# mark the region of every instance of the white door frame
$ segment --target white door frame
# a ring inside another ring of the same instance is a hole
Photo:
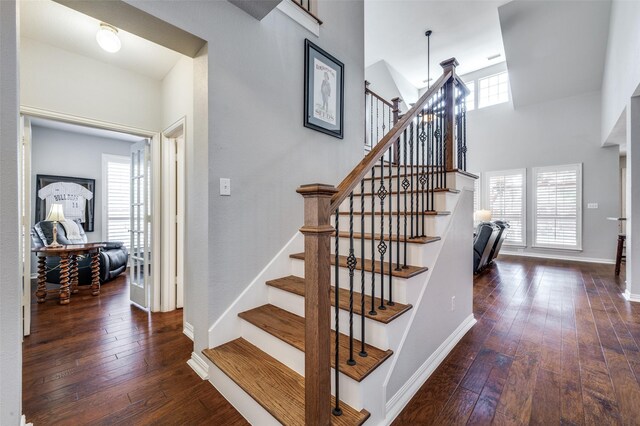
[[[161,133],[162,145],[162,229],[166,231],[162,236],[162,262],[163,268],[161,276],[161,311],[169,311],[183,307],[184,281],[184,251],[185,171],[184,163],[185,159],[186,117],[182,117]]]
[[[21,105],[20,113],[25,116],[42,118],[102,129],[126,133],[151,139],[152,186],[152,233],[156,236],[160,236],[160,220],[154,218],[160,218],[160,207],[161,187],[160,183],[161,159],[161,138],[159,132],[84,117]],[[160,279],[155,277],[160,277],[160,238],[152,238],[152,283],[150,291],[151,311],[160,311]],[[31,159],[31,151],[24,154]],[[29,197],[33,195],[29,187]]]

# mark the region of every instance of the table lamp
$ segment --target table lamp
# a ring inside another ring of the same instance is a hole
[[[475,221],[480,222],[487,222],[491,221],[491,219],[492,215],[490,210],[479,210],[475,212],[474,217]]]
[[[48,247],[60,247],[63,245],[57,242],[57,223],[65,220],[62,204],[57,204],[53,203],[51,207],[48,215],[45,221],[53,221],[53,241]]]

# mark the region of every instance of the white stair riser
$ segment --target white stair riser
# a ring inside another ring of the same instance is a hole
[[[304,297],[275,288],[271,287],[269,290],[269,303],[280,308],[304,317]],[[365,336],[367,344],[371,344],[379,348],[388,348],[388,337],[387,330],[391,325],[369,319],[365,319]],[[344,334],[348,334],[349,315],[347,310],[340,310],[339,318],[340,322],[340,331]],[[361,316],[354,314],[354,337],[361,341]],[[331,313],[331,326],[335,331],[335,311],[332,306]],[[354,305],[360,305],[360,299],[354,301]],[[371,309],[367,305],[366,310]]]
[[[426,244],[421,244],[407,243],[407,264],[418,266],[432,267],[435,260],[434,256],[438,253],[440,241],[436,241]],[[372,249],[375,254],[376,260],[379,260],[379,254],[377,248],[380,240],[375,240],[373,250],[371,246],[372,240],[365,240],[365,260],[371,259]],[[339,254],[347,256],[349,252],[349,238],[340,238],[339,245]],[[354,238],[354,252],[359,262],[360,261],[361,245],[361,240]],[[397,242],[393,241],[392,253],[394,265],[397,259]],[[400,261],[404,263],[404,244],[401,240],[400,245]],[[385,256],[386,261],[388,262],[389,247]],[[388,234],[385,239],[385,243],[389,246]],[[332,252],[334,249],[334,240],[333,238],[331,244]]]
[[[276,359],[299,374],[304,377],[305,353],[248,322],[243,320],[242,323],[242,337],[249,342]],[[357,410],[363,409],[363,404],[361,387],[366,385],[367,377],[362,382],[358,382],[343,374],[340,375],[340,400]],[[332,394],[335,395],[334,377],[335,377],[334,369],[331,368],[332,385],[331,390]]]
[[[455,206],[456,198],[458,194],[450,192],[436,192],[433,198],[435,205],[434,209],[437,211],[451,211]],[[422,194],[413,194],[414,210],[422,209],[423,205],[425,210],[430,202],[430,194],[425,193],[423,201]],[[411,211],[411,197],[407,193],[407,203],[405,208],[404,194],[401,194],[400,203],[400,211]],[[366,194],[364,202],[365,212],[373,211],[371,203],[372,196]],[[354,208],[354,212],[361,212],[361,201],[360,196],[355,196],[353,204]],[[395,194],[391,201],[391,207],[392,211],[398,211],[398,202]],[[380,199],[375,194],[375,204],[374,208],[376,212],[381,212],[381,206]],[[347,199],[340,207],[340,212],[345,212],[349,211],[349,200]],[[388,212],[390,204],[388,195],[384,201],[385,212]]]
[[[415,280],[416,277],[406,279],[393,277],[392,281],[393,289],[393,300],[402,303],[407,303],[406,294],[407,286],[412,285],[411,281]],[[292,274],[297,276],[304,277],[304,261],[296,259],[292,259]],[[349,289],[349,272],[347,268],[339,268],[339,272],[340,288]],[[361,272],[357,269],[354,273],[354,291],[360,292],[361,286]],[[365,272],[365,294],[371,295],[371,276],[370,272]],[[380,274],[375,274],[375,295],[377,298],[380,294]],[[388,275],[385,275],[384,286],[385,299],[388,299]],[[331,284],[335,286],[335,279],[333,266],[332,265],[331,278]]]
[[[449,215],[424,215],[425,234],[432,236],[441,236],[444,232],[448,223]],[[365,233],[372,233],[372,220],[373,222],[373,229],[376,234],[380,233],[381,227],[382,216],[376,216],[372,218],[370,215],[366,215],[364,221],[365,225],[364,230]],[[339,231],[349,231],[349,217],[346,215],[341,215],[339,221]],[[422,215],[414,216],[414,233],[417,232],[418,221],[419,223],[419,230],[422,231]],[[360,232],[361,228],[360,216],[354,216],[353,225],[354,232]],[[394,235],[397,231],[397,217],[392,214],[391,221],[391,228]],[[384,215],[384,232],[389,233],[389,215]],[[406,216],[407,222],[407,235],[411,235],[411,215]],[[400,216],[400,235],[404,236],[404,216]],[[332,225],[335,224],[332,218]]]

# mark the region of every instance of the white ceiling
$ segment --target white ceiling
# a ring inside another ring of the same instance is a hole
[[[600,90],[602,82],[609,26],[610,0],[585,0],[581,1],[513,1],[499,8],[499,14],[513,100],[515,107],[572,96],[591,91]]]
[[[99,27],[100,21],[50,0],[20,0],[20,24],[21,36],[36,40],[75,53],[108,63],[112,65],[138,73],[157,80],[162,80],[178,61],[181,55],[174,51],[119,29],[119,35],[122,42],[122,49],[116,53],[109,53],[101,49],[96,42],[96,33]]]
[[[441,73],[440,62],[453,56],[459,61],[458,74],[462,75],[504,61],[504,52],[497,8],[507,1],[470,0],[464,1],[442,0],[365,0],[365,66],[369,66],[383,58],[417,87],[424,87],[427,76],[427,40],[424,34],[427,29],[434,31],[431,37],[431,77],[435,80]],[[503,56],[492,60],[486,59],[499,53]]]
[[[57,130],[94,136],[105,138],[114,139],[134,143],[143,140],[144,138],[137,136],[119,132],[74,124],[58,121],[57,121],[34,117],[30,119],[32,126],[42,127]]]

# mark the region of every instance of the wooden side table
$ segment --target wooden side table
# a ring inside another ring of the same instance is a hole
[[[78,268],[77,255],[91,255],[91,292],[93,296],[99,295],[100,291],[99,271],[100,267],[99,262],[99,254],[102,248],[106,246],[104,243],[88,243],[86,244],[66,245],[59,247],[43,247],[31,250],[38,255],[38,286],[35,294],[38,303],[44,303],[46,296],[46,258],[50,256],[56,256],[60,257],[60,299],[59,303],[64,305],[70,303],[70,293],[78,293]]]

